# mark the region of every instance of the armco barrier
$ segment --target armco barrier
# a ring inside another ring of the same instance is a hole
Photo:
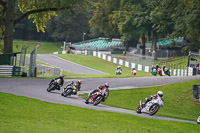
[[[25,68],[24,67],[20,67],[5,65],[0,65],[0,76],[3,77],[19,76],[21,76],[23,71],[24,71]]]
[[[13,66],[5,65],[0,65],[0,76],[3,77],[11,77],[13,73]]]

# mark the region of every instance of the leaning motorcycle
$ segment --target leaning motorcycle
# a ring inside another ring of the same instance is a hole
[[[59,79],[55,79],[57,80],[53,79],[50,83],[48,89],[47,87],[47,92],[50,92],[54,90],[60,90],[60,84],[61,80]]]
[[[159,68],[158,67],[157,72],[161,77],[162,75],[162,70],[163,69]]]
[[[197,119],[197,124],[200,124],[200,114]]]
[[[96,93],[92,94],[92,96],[89,100],[89,103],[93,104],[95,106],[99,104],[103,101],[105,101],[105,99],[104,95],[100,92],[94,92]],[[89,98],[90,94],[90,92],[88,95]]]
[[[68,96],[75,95],[77,94],[77,89],[75,85],[70,85],[72,86],[68,86],[65,88],[64,89],[63,93],[60,95],[66,97]]]
[[[159,96],[156,100],[155,98],[148,102],[144,105],[144,102],[143,104],[141,100],[140,99],[140,103],[138,107],[136,112],[139,113],[148,113],[150,115],[155,115],[160,108],[164,106],[164,102],[163,101]]]
[[[169,76],[170,76],[170,72],[168,68],[165,68],[164,73]]]
[[[122,73],[123,72],[119,69],[116,70],[116,75],[121,75]]]
[[[157,70],[155,69],[153,69],[152,73],[151,71],[152,75],[156,76],[157,74]]]

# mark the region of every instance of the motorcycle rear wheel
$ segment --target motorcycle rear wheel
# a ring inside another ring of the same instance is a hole
[[[93,102],[94,106],[95,106],[99,104],[103,99],[103,97],[101,96],[97,96],[95,99],[94,104]]]
[[[67,96],[72,94],[72,90],[70,89],[68,89],[64,94],[63,96],[66,97],[67,97]]]
[[[152,105],[149,110],[149,115],[153,115],[156,114],[159,109],[159,104],[156,103]]]

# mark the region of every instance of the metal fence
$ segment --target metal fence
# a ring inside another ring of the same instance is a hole
[[[126,55],[125,61],[126,59],[126,61],[134,63],[148,66],[152,66],[154,63],[154,58],[151,56],[146,56],[148,55],[145,56],[137,54],[135,54],[132,52],[127,52]]]
[[[37,65],[37,73],[38,77],[53,76],[58,76],[62,74],[62,69],[58,68],[56,68],[44,65],[38,64]]]
[[[182,50],[156,50],[156,54],[155,54],[157,58],[166,58],[171,57],[184,56],[184,54],[180,51]]]

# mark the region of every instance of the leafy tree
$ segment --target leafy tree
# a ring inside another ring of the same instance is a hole
[[[173,11],[172,18],[175,23],[175,30],[173,31],[173,35],[175,36],[179,36],[184,37],[184,39],[188,41],[191,48],[192,48],[200,49],[200,37],[199,39],[200,33],[200,1],[198,0],[178,0],[178,4],[175,5],[177,6]]]
[[[96,10],[94,12],[92,17],[89,22],[89,23],[91,27],[96,27],[92,29],[99,29],[100,32],[104,33],[104,35],[111,38],[112,37],[119,37],[119,33],[117,27],[117,25],[113,24],[111,20],[113,11],[117,10],[119,8],[120,4],[120,0],[98,0],[98,2],[94,4]]]
[[[79,8],[76,9],[76,14],[73,16],[71,16],[63,14],[59,14],[59,16],[57,17],[55,17],[47,23],[47,29],[46,27],[47,32],[54,40],[55,41],[60,41],[75,42],[82,41],[83,32],[84,33],[88,33],[89,31],[89,23],[88,25],[89,17],[87,11],[83,9]]]
[[[46,24],[47,21],[51,19],[52,16],[57,16],[56,10],[57,11],[61,11],[66,13],[67,14],[73,14],[78,6],[84,7],[88,5],[88,0],[41,0],[0,0],[0,19],[1,17],[0,24],[0,34],[3,35],[4,41],[4,53],[12,53],[13,49],[13,35],[14,25],[18,23],[19,21],[28,16],[29,19],[33,19],[33,23],[35,23],[37,28],[37,31],[40,31],[45,32]],[[21,15],[16,14],[16,11],[14,10],[16,6],[20,9]]]

